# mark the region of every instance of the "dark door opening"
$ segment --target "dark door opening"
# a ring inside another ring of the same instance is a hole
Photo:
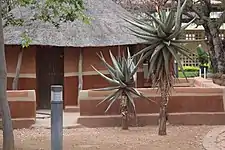
[[[50,106],[51,96],[51,85],[62,85],[64,88],[64,50],[62,47],[58,47],[38,46],[36,52],[36,73],[37,89],[36,93],[37,97],[37,109],[50,109],[51,105]]]

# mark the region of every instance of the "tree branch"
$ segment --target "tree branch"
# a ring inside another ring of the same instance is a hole
[[[208,22],[210,18],[209,17],[211,16],[206,16],[203,11],[197,8],[196,5],[195,6],[192,2],[191,5],[189,2],[190,6],[189,4],[187,7],[188,12],[194,12],[200,19],[200,20]]]
[[[217,20],[217,28],[220,28],[225,21],[225,11],[223,11],[221,15]]]
[[[187,12],[182,13],[187,17],[189,18],[187,20],[189,21],[197,17]],[[202,20],[199,18],[198,17],[195,21],[195,23],[197,26],[202,25],[204,24],[204,20]]]

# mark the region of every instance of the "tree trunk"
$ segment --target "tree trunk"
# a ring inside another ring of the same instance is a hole
[[[21,47],[18,57],[16,69],[16,72],[15,76],[13,80],[12,87],[13,90],[18,90],[18,82],[21,68],[23,55],[24,49],[22,48]]]
[[[219,74],[220,73],[225,73],[225,65],[224,54],[225,54],[222,43],[222,39],[219,36],[219,29],[216,28],[218,27],[215,27],[211,25],[211,27],[209,24],[210,33],[212,36],[213,45],[214,45],[215,56],[217,60],[217,65]]]
[[[217,58],[216,58],[213,42],[213,38],[210,32],[210,30],[208,26],[207,25],[203,25],[205,30],[205,32],[207,39],[207,44],[209,48],[210,62],[211,60],[212,69],[213,73],[219,72],[218,71]]]
[[[159,120],[159,128],[158,135],[165,135],[167,134],[166,131],[167,113],[167,110],[168,96],[167,97],[168,93],[167,94],[166,90],[165,86],[162,90],[161,88],[161,99],[162,97],[160,104]]]
[[[122,129],[124,130],[128,130],[128,125],[129,127],[128,122],[128,106],[127,97],[126,96],[122,96],[121,104],[121,108],[122,122]]]
[[[10,111],[7,99],[7,92],[6,94],[7,87],[6,89],[7,81],[7,77],[6,62],[5,58],[4,41],[3,33],[2,18],[2,14],[0,14],[0,84],[0,103],[1,113],[3,128],[3,150],[14,150],[14,140],[13,129],[12,124]],[[2,0],[0,3],[0,12],[2,12]]]
[[[216,23],[212,22],[209,21],[208,23],[204,24],[205,32],[208,40],[209,52],[211,59],[213,71],[215,73],[225,73],[225,59],[224,61],[225,56],[225,52],[223,48],[222,40],[219,35],[219,30],[215,24]]]

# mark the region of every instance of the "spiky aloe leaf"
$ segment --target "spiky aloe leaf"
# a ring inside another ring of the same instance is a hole
[[[167,47],[170,52],[173,56],[177,62],[179,67],[180,67],[181,70],[186,79],[187,79],[187,77],[185,73],[182,65],[181,62],[179,55],[177,54],[175,49],[172,48],[174,47]]]
[[[148,22],[150,21],[145,19],[145,22],[143,19],[139,19],[135,18],[132,16],[127,14],[125,15],[126,14],[121,14],[121,16],[119,16],[120,18],[128,22],[130,22],[126,20],[129,20],[133,22],[136,22],[143,25],[148,26],[150,25],[153,29],[155,29],[152,24],[152,22]]]
[[[136,89],[131,87],[129,87],[128,90],[129,91],[133,94],[137,96],[138,97],[142,98],[143,100],[147,100],[148,102],[152,102],[157,104],[158,103],[146,97],[140,92]]]
[[[117,99],[118,101],[119,96],[121,96],[122,92],[122,90],[118,90],[118,92],[116,92],[113,99],[111,99],[111,101],[106,110],[105,109],[105,113],[108,112],[108,111],[115,102]]]
[[[165,44],[161,44],[157,46],[154,51],[152,55],[151,56],[150,61],[151,63],[153,58],[159,56],[157,55],[165,46]]]
[[[198,39],[194,40],[171,40],[171,42],[176,43],[189,43],[202,42],[207,41],[204,39]]]
[[[117,87],[108,87],[104,88],[92,89],[94,91],[109,91],[119,89],[120,86],[115,86]]]
[[[164,32],[166,28],[165,25],[165,23],[164,25],[162,21],[161,23],[161,20],[152,15],[149,16],[154,20],[154,22],[157,24],[159,24],[157,25],[161,27]]]
[[[181,6],[181,2],[182,1],[178,0],[177,9],[177,11],[175,21],[175,25],[174,32],[180,31],[179,30],[181,26],[181,11],[180,10]]]
[[[181,13],[182,14],[187,3],[187,0],[185,0],[182,5],[180,9]]]
[[[170,76],[170,67],[169,69],[168,64],[170,64],[170,61],[171,55],[168,50],[169,49],[165,48],[161,51],[163,52],[164,64],[166,75],[166,76]]]
[[[100,59],[108,70],[109,73],[112,78],[116,78],[115,77],[116,70],[108,64],[104,58],[103,54],[102,53],[101,51],[100,54],[97,54]]]
[[[166,28],[166,32],[169,33],[171,32],[175,24],[175,19],[174,21],[175,16],[175,12],[172,10],[170,11],[165,24]]]
[[[157,35],[162,38],[166,37],[168,35],[164,32],[166,31],[162,31],[164,30],[159,26],[157,29]]]
[[[171,40],[175,38],[179,35],[191,24],[197,19],[195,18],[192,19],[192,20],[185,25],[179,28],[179,30],[175,30],[173,33],[173,34],[170,35],[170,36],[166,39]]]
[[[133,29],[130,27],[126,27],[127,29],[134,33],[138,35],[146,36],[157,37],[155,34],[152,34],[145,31],[146,32],[140,31],[136,31],[138,30]]]
[[[157,42],[161,40],[162,39],[155,38],[157,37],[150,36],[146,36],[134,33],[131,33],[131,35],[133,35],[139,38],[147,41],[152,44]]]
[[[129,103],[133,104],[132,105],[132,106],[134,112],[135,117],[136,115],[136,108],[134,100],[130,92],[129,91],[125,91],[125,93],[128,99]]]
[[[128,86],[119,78],[116,79],[119,81],[120,85],[120,87],[124,88],[124,87]]]
[[[130,72],[131,70],[130,75],[133,76],[137,71],[139,66],[144,59],[143,58],[143,54],[142,54],[139,59],[136,65],[136,67],[135,65],[133,69],[132,70],[129,66]]]
[[[173,49],[175,49],[180,53],[185,56],[191,59],[194,59],[190,57],[190,54],[193,54],[191,51],[183,46],[180,45],[176,43],[171,43],[171,46],[175,48]]]
[[[142,30],[152,34],[153,34],[157,31],[153,28],[155,27],[151,27],[148,25],[149,26],[140,23],[137,21],[133,21],[125,18],[123,19],[136,27],[140,28],[138,29],[142,29]]]
[[[111,51],[109,51],[112,62],[119,76],[124,77],[123,72],[122,74],[121,69],[118,62],[115,58]]]
[[[161,10],[159,13],[160,20],[161,20],[163,24],[165,24],[167,19],[167,15],[165,10]],[[166,26],[165,25],[165,27],[166,27]]]
[[[108,69],[113,73],[117,72],[116,71],[112,66],[108,64],[104,57],[103,53],[101,51],[99,55],[97,52],[97,55],[107,68]]]
[[[121,84],[117,81],[108,77],[99,71],[93,66],[92,67],[98,74],[111,83],[113,83],[117,85],[119,85]]]
[[[103,103],[107,101],[108,101],[112,100],[115,96],[120,90],[118,89],[117,91],[112,93],[109,95],[95,106],[97,107]]]
[[[157,56],[154,62],[155,65],[154,66],[150,66],[151,68],[150,67],[148,76],[150,76],[150,72],[151,70],[154,74],[155,76],[157,73],[158,77],[157,76],[158,80],[160,78],[159,74],[160,75],[164,68],[164,67],[168,67],[168,63],[166,66],[163,66],[163,55],[161,51],[160,52],[160,53],[158,57]],[[155,81],[154,79],[153,82]]]
[[[149,77],[153,70],[153,67],[156,66],[157,62],[156,63],[157,58],[159,55],[160,51],[153,51],[158,53],[155,53],[154,57],[151,57],[154,55],[151,56],[150,60],[151,64],[150,62],[148,77]]]
[[[152,50],[153,49],[159,44],[157,43],[150,45],[140,51],[133,55],[133,57],[136,57],[137,56],[145,53]],[[150,53],[149,55],[151,55]]]

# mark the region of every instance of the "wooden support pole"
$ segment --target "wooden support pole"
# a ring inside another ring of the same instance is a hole
[[[83,48],[80,48],[79,58],[78,69],[78,98],[79,96],[80,91],[83,89]],[[78,101],[78,106],[79,104],[79,99]]]

